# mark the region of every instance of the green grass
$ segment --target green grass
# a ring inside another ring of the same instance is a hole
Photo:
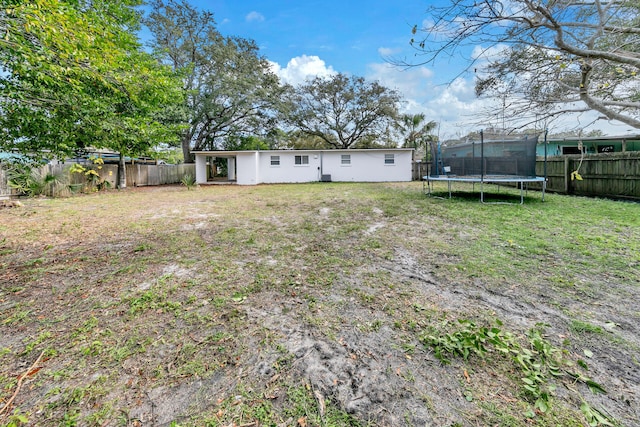
[[[65,199],[31,199],[20,210],[0,211],[0,350],[0,403],[14,392],[17,378],[44,349],[48,356],[18,395],[11,413],[26,416],[33,425],[128,425],[138,415],[130,408],[166,404],[183,395],[178,414],[162,422],[185,426],[246,424],[351,426],[375,425],[385,413],[406,426],[415,423],[408,409],[395,409],[409,394],[425,404],[435,425],[583,425],[605,413],[612,424],[629,424],[637,414],[632,407],[614,404],[627,391],[613,390],[596,401],[585,382],[555,378],[544,367],[545,383],[572,390],[543,397],[550,407],[526,417],[537,400],[523,388],[522,373],[512,359],[492,350],[481,357],[447,357],[452,364],[444,367],[424,340],[425,333],[445,345],[451,337],[474,345],[485,336],[472,331],[464,337],[442,326],[460,320],[483,326],[501,318],[501,330],[514,339],[511,351],[532,348],[527,334],[539,321],[546,325],[538,343],[576,368],[588,365],[588,376],[606,379],[616,373],[607,368],[624,359],[637,368],[640,339],[631,327],[640,322],[640,312],[633,302],[640,287],[640,208],[638,204],[548,194],[544,203],[535,192],[521,205],[483,205],[474,197],[428,198],[419,183],[387,184],[325,184],[200,187],[196,192],[174,187],[111,191]],[[343,349],[354,369],[336,376],[336,382],[320,383],[301,368],[316,347],[303,348],[296,330],[324,345]],[[379,376],[389,389],[369,412],[350,413],[341,388],[362,373]],[[581,411],[582,399],[592,404]],[[6,415],[0,425],[12,422]],[[517,198],[519,191],[505,190]],[[586,348],[594,359],[585,358]]]

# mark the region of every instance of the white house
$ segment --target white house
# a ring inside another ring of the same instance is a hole
[[[264,183],[298,183],[320,181],[359,182],[378,182],[411,181],[413,149],[340,149],[318,150],[277,150],[255,151],[195,151],[196,183],[203,184],[212,181],[214,159],[226,159],[228,172],[226,180],[242,185],[252,185]]]

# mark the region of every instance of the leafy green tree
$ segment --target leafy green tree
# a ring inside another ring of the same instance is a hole
[[[0,148],[24,153],[34,158],[53,157],[71,157],[77,150],[89,147],[114,149],[123,155],[141,155],[158,142],[175,138],[175,129],[166,123],[165,108],[181,96],[172,71],[141,50],[136,34],[140,18],[135,8],[142,3],[137,0],[35,0],[27,2],[6,1],[0,10],[0,26],[3,36],[0,40],[0,63],[4,71],[0,78]]]
[[[259,55],[258,48],[254,41],[236,37],[227,37],[220,34],[215,25],[213,14],[206,11],[199,11],[185,1],[171,0],[153,0],[152,10],[145,22],[154,37],[151,45],[162,57],[165,62],[183,75],[183,89],[186,99],[185,107],[189,114],[189,125],[182,134],[181,140],[185,161],[194,161],[190,150],[209,150],[223,147],[227,138],[243,137],[253,134],[264,134],[275,128],[276,120],[275,112],[285,89],[280,86],[278,77],[273,73],[267,60]]]
[[[265,136],[265,140],[268,145],[268,149],[272,149],[273,150],[290,148],[290,143],[292,138],[290,131],[289,133],[282,129],[277,127],[268,131]]]
[[[439,57],[471,51],[470,46],[475,47],[468,66],[477,73],[476,92],[480,95],[509,96],[509,114],[521,120],[525,117],[531,123],[543,117],[550,118],[569,113],[596,111],[604,118],[640,128],[640,2],[627,0],[602,0],[584,1],[562,0],[518,0],[508,1],[482,0],[450,0],[448,4],[430,7],[427,22],[433,23],[423,28],[414,27],[415,36],[412,42],[422,56],[421,63],[433,62]]]
[[[437,123],[434,121],[430,121],[425,123],[426,117],[424,113],[420,113],[416,114],[406,114],[402,115],[401,119],[398,123],[398,129],[402,132],[404,139],[403,147],[408,148],[413,148],[420,151],[421,154],[427,155],[427,145],[437,140],[437,137],[432,134],[433,130],[437,127]]]
[[[251,135],[247,136],[241,136],[233,135],[226,139],[223,144],[221,148],[224,150],[234,151],[253,150],[266,150],[270,149],[268,143],[264,140],[256,136]]]
[[[295,129],[288,132],[287,145],[280,148],[301,149],[327,149],[328,147],[326,141],[319,137],[318,136],[310,135],[298,129]]]
[[[287,118],[289,124],[309,135],[321,138],[329,148],[355,148],[358,144],[371,146],[376,139],[384,137],[388,129],[394,125],[398,115],[398,108],[401,98],[398,92],[383,86],[376,82],[367,82],[364,78],[355,76],[350,77],[343,74],[337,74],[328,78],[318,77],[296,88],[290,97]]]

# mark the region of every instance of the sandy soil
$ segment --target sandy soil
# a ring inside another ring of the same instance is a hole
[[[564,351],[567,360],[585,359],[590,377],[609,392],[593,395],[585,384],[559,378],[554,396],[555,409],[574,408],[579,417],[580,398],[601,409],[623,426],[640,426],[640,314],[637,285],[603,273],[581,277],[581,286],[560,292],[542,268],[539,277],[524,286],[508,278],[499,282],[471,276],[450,280],[442,271],[447,255],[430,250],[419,236],[427,233],[426,225],[401,217],[386,216],[374,202],[357,221],[364,223],[347,242],[333,240],[331,228],[299,237],[310,219],[330,223],[342,200],[311,201],[299,219],[274,214],[259,194],[254,200],[266,210],[255,217],[225,221],[226,215],[202,203],[223,203],[226,196],[203,194],[189,200],[161,200],[165,193],[142,198],[143,205],[155,199],[160,205],[108,224],[101,213],[108,205],[49,204],[43,201],[25,201],[23,206],[0,211],[2,221],[0,287],[1,408],[18,391],[6,415],[17,408],[29,417],[29,425],[76,425],[64,419],[75,413],[77,425],[197,425],[198,415],[230,411],[229,398],[250,407],[263,400],[275,408],[274,425],[302,425],[300,419],[286,416],[287,387],[303,384],[315,397],[321,413],[325,402],[352,415],[364,425],[459,426],[506,423],[499,413],[523,413],[517,382],[489,360],[456,358],[446,366],[420,340],[421,333],[445,319],[497,317],[518,335],[543,322],[548,340]],[[579,334],[570,329],[571,313],[583,313],[600,332]],[[463,244],[470,236],[455,233],[439,237]],[[177,252],[171,241],[184,238],[193,244]],[[544,415],[533,421],[515,420],[513,425],[543,425]],[[323,265],[329,255],[341,258],[334,267]],[[263,236],[265,230],[285,236],[276,241]],[[139,221],[141,225],[122,228],[118,222]],[[28,370],[42,350],[45,354],[34,370]],[[163,295],[178,305],[170,305],[152,295]],[[103,418],[88,416],[107,406]],[[69,391],[82,388],[86,392],[74,397]],[[244,425],[264,425],[245,417]],[[168,232],[176,220],[183,228]],[[300,229],[290,230],[296,220]]]

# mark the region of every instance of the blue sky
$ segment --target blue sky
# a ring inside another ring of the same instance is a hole
[[[321,57],[336,70],[361,75],[365,73],[367,64],[382,61],[379,49],[406,49],[410,42],[412,25],[420,22],[426,8],[424,2],[416,1],[397,2],[395,6],[389,1],[337,1],[333,0],[315,1],[193,1],[193,4],[213,11],[220,30],[226,33],[231,33],[251,38],[257,41],[263,53],[272,60],[285,65],[291,58],[304,55]]]
[[[438,64],[404,69],[390,65],[386,58],[412,58],[416,52],[410,45],[412,27],[427,18],[426,12],[429,2],[414,0],[406,0],[398,2],[377,0],[363,1],[312,0],[308,1],[278,0],[265,1],[253,0],[188,0],[197,8],[213,12],[218,29],[225,35],[234,35],[255,40],[263,56],[273,62],[274,69],[286,83],[302,83],[306,78],[338,72],[365,77],[402,92],[406,102],[402,108],[405,113],[425,113],[428,119],[441,123],[440,130],[444,137],[453,137],[476,129],[467,115],[474,110],[473,80],[459,79],[450,86],[446,85],[467,66],[462,62],[443,61]]]
[[[414,60],[416,51],[409,45],[413,25],[421,26],[428,19],[427,8],[433,1],[404,0],[400,1],[363,0],[268,0],[188,0],[197,8],[213,12],[219,31],[226,35],[233,35],[255,40],[264,56],[272,62],[274,70],[285,83],[300,84],[307,78],[339,72],[364,77],[400,91],[406,99],[401,112],[410,113],[424,113],[427,119],[439,122],[439,135],[441,139],[457,138],[479,129],[479,111],[501,109],[498,101],[475,98],[473,73],[463,73],[468,65],[461,56],[440,58],[436,63],[403,69],[390,64],[386,58],[406,58]],[[619,126],[604,130],[607,134],[623,134],[627,128]],[[502,124],[496,118],[496,123],[484,123],[498,127]],[[561,131],[562,124],[556,124],[556,131]],[[472,47],[465,55],[473,56]],[[585,116],[584,123],[590,122]]]

